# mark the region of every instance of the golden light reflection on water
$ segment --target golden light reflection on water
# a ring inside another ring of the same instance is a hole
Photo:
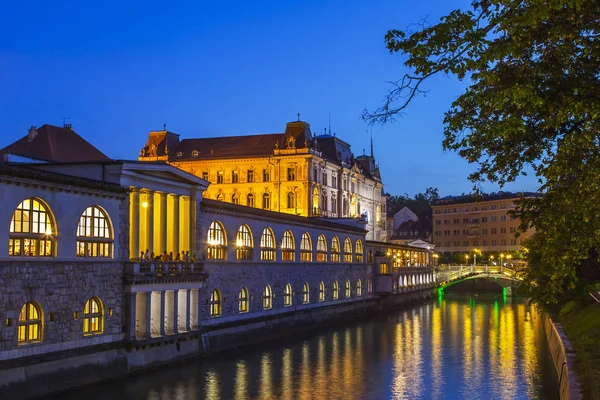
[[[371,399],[503,399],[553,397],[539,394],[541,378],[540,364],[548,361],[541,344],[544,340],[539,318],[533,307],[518,301],[506,304],[501,299],[461,298],[418,305],[392,315],[358,323],[352,326],[325,331],[296,343],[287,343],[257,351],[248,350],[232,357],[198,361],[184,366],[166,369],[145,383],[138,383],[118,393],[126,393],[127,397],[106,395],[101,397],[116,400],[134,398],[154,400],[215,399]],[[98,396],[78,396],[71,399],[94,398]]]

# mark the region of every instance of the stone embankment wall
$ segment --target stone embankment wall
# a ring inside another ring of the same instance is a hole
[[[582,399],[580,387],[575,374],[574,369],[575,354],[567,337],[563,330],[561,325],[553,322],[547,314],[543,314],[542,319],[544,329],[551,353],[553,362],[556,369],[559,381],[559,392],[561,400],[578,400]]]

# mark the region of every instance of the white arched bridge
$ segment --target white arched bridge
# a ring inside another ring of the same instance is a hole
[[[469,280],[486,278],[495,281],[504,288],[504,292],[508,295],[512,295],[512,288],[518,285],[521,282],[517,275],[517,271],[513,267],[499,266],[484,266],[473,265],[467,266],[449,267],[448,271],[437,271],[438,292],[442,294],[445,288],[455,284]]]

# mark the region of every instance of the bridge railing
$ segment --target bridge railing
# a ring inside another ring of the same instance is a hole
[[[438,283],[449,282],[469,275],[478,274],[505,275],[514,278],[516,277],[516,271],[512,268],[501,266],[475,265],[470,265],[466,266],[450,266],[447,271],[438,271],[437,276]]]

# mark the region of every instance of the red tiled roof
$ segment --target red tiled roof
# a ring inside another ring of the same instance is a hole
[[[69,127],[58,127],[46,124],[37,129],[37,135],[31,139],[29,134],[2,149],[3,152],[34,159],[56,162],[74,162],[97,161],[106,161],[111,159],[84,139]]]
[[[187,139],[182,140],[174,152],[169,151],[170,158],[173,160],[182,159],[194,159],[225,158],[251,156],[265,156],[272,155],[277,142],[281,147],[281,140],[285,134],[276,132],[275,134],[265,134],[242,136],[238,136],[207,138]],[[192,153],[195,149],[198,153],[198,157],[192,157]],[[178,158],[178,153],[182,154]]]

